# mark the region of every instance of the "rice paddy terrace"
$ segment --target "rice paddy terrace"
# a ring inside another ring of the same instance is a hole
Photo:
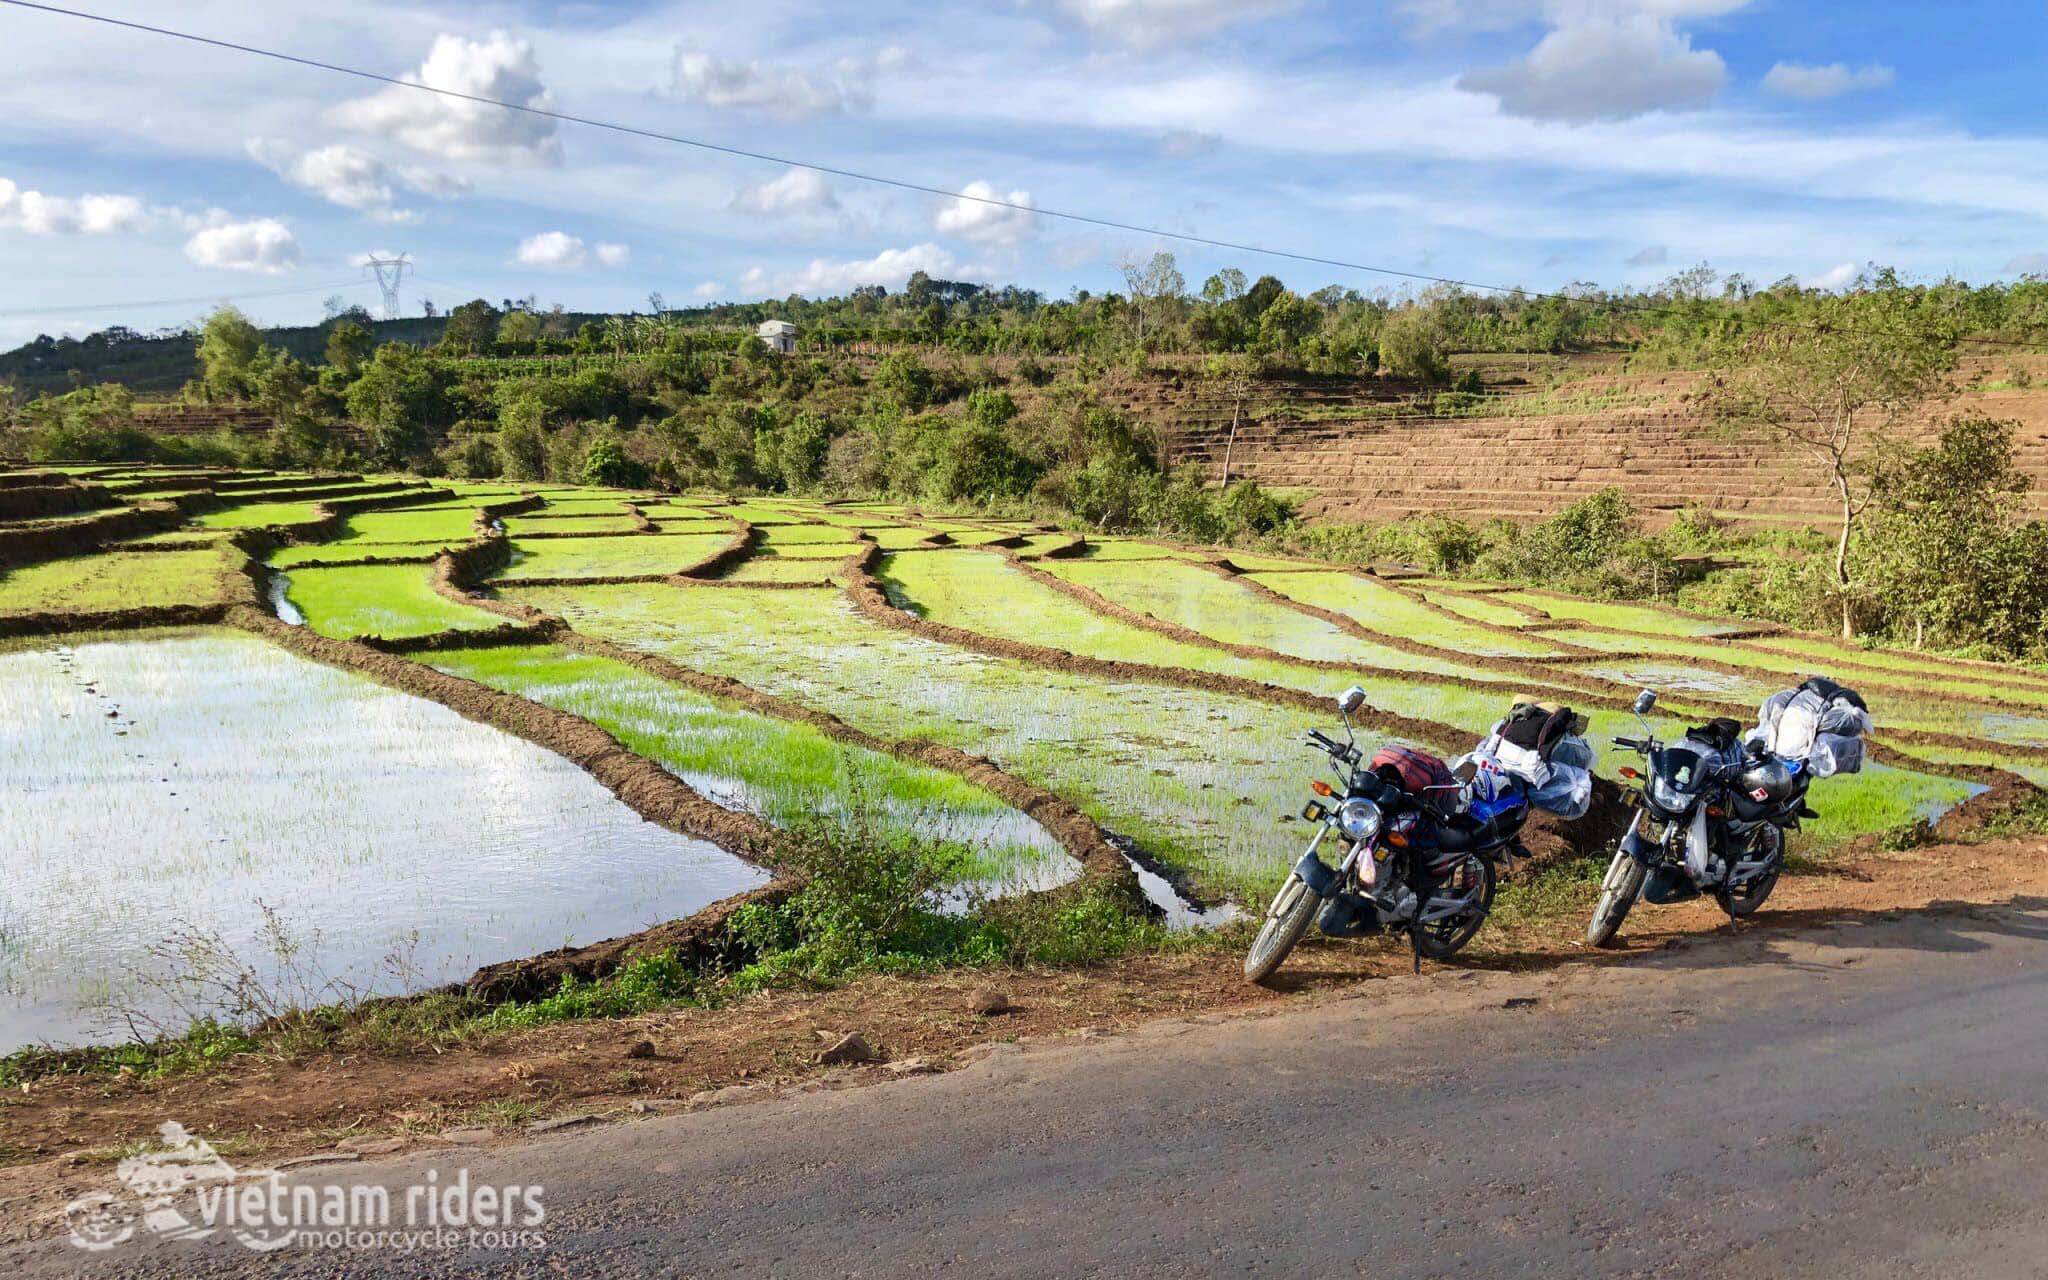
[[[0,965],[0,1050],[129,1034],[137,1016],[170,1027],[214,1007],[191,969],[222,956],[311,997],[465,982],[483,993],[526,994],[612,965],[632,947],[709,949],[736,902],[787,892],[785,851],[796,828],[850,815],[970,851],[962,894],[1056,893],[1079,880],[1110,883],[1191,921],[1262,899],[1302,844],[1303,729],[1327,724],[1329,695],[1356,681],[1369,690],[1363,732],[1460,754],[1521,694],[1548,694],[1594,712],[1596,743],[1633,725],[1623,710],[1639,686],[1659,687],[1670,717],[1749,716],[1769,691],[1821,671],[1861,688],[1881,727],[1866,772],[1821,783],[1803,851],[1952,814],[1975,795],[2048,779],[2048,672],[1836,644],[1820,637],[1676,611],[927,513],[892,505],[384,477],[78,466],[0,470]],[[1613,812],[1532,840],[1544,861],[1596,853]]]

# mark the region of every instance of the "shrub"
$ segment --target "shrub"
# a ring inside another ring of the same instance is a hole
[[[584,455],[581,471],[582,483],[619,488],[640,488],[647,483],[647,469],[627,455],[622,441],[615,436],[600,436],[590,443]]]
[[[1448,377],[1450,344],[1448,335],[1433,309],[1411,306],[1394,312],[1386,318],[1380,333],[1380,369],[1390,375],[1432,385],[1443,383]]]

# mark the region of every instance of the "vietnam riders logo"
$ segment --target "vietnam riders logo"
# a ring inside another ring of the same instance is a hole
[[[237,1170],[213,1146],[175,1121],[160,1125],[161,1146],[122,1158],[115,1171],[123,1192],[98,1192],[73,1201],[64,1211],[71,1244],[86,1251],[105,1252],[134,1239],[145,1228],[161,1239],[196,1242],[223,1235],[252,1250],[307,1249],[379,1249],[410,1253],[428,1250],[544,1250],[542,1187],[536,1184],[472,1184],[467,1167],[444,1179],[439,1168],[427,1167],[419,1181],[396,1187],[374,1180],[349,1183],[290,1183],[277,1169]]]
[[[216,1195],[242,1179],[277,1178],[274,1170],[239,1171],[225,1161],[211,1145],[173,1120],[158,1127],[163,1147],[121,1159],[115,1173],[129,1196],[105,1192],[93,1193],[71,1203],[64,1212],[73,1245],[94,1252],[109,1250],[131,1239],[140,1225],[167,1239],[199,1241],[211,1236],[218,1230],[200,1210],[200,1198],[209,1187]],[[247,1247],[267,1251],[291,1243],[291,1234],[236,1227],[233,1234]]]

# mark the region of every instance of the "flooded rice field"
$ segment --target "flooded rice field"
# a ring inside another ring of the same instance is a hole
[[[0,943],[0,1049],[127,1038],[132,1029],[181,1030],[192,1015],[234,1013],[208,985],[244,972],[271,995],[314,1004],[349,991],[393,992],[463,978],[480,965],[639,930],[766,881],[766,875],[717,848],[646,823],[582,771],[549,752],[421,701],[231,633],[182,632],[151,639],[0,652]]]

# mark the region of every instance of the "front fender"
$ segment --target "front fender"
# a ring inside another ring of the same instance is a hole
[[[1310,847],[1296,865],[1294,872],[1318,897],[1328,899],[1334,895],[1338,886],[1337,872],[1322,862],[1315,847]]]
[[[1641,836],[1642,814],[1639,809],[1620,843],[1620,850],[1628,855],[1640,865],[1647,868],[1652,865],[1657,846]]]

